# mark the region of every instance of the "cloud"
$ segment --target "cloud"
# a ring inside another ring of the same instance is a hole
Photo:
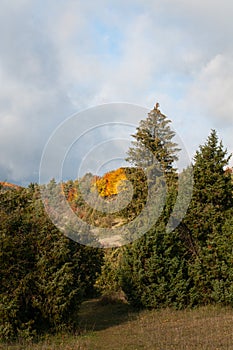
[[[19,9],[6,2],[1,12],[0,25],[1,48],[0,55],[0,76],[1,80],[0,93],[0,144],[1,152],[0,161],[1,177],[11,181],[23,183],[38,179],[38,167],[42,150],[47,139],[54,128],[72,109],[66,96],[66,92],[58,83],[59,69],[54,48],[48,37],[41,32],[39,28],[33,24],[31,20],[30,6],[25,0]]]
[[[198,106],[205,110],[203,111],[216,120],[219,124],[228,125],[232,123],[233,117],[233,102],[232,98],[233,84],[233,56],[220,54],[209,61],[203,68],[198,75],[197,78],[191,86],[189,92],[190,98],[194,103],[197,102]]]
[[[111,1],[100,0],[94,3],[69,0],[65,2],[59,1],[51,1],[47,3],[36,1],[22,0],[8,2],[4,0],[1,5],[0,22],[0,149],[0,177],[11,181],[25,183],[37,180],[40,159],[45,143],[57,125],[74,112],[103,103],[114,102],[128,102],[152,108],[155,102],[159,100],[163,111],[173,120],[175,128],[184,139],[190,154],[208,135],[211,128],[219,129],[223,139],[229,150],[233,150],[232,127],[233,50],[232,46],[233,26],[232,18],[233,3],[228,0],[224,0],[220,3],[207,1],[190,2],[178,0],[150,1]]]

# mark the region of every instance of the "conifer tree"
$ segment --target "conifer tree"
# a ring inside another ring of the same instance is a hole
[[[63,329],[71,329],[77,324],[78,318],[77,313],[83,298],[92,295],[97,274],[100,270],[102,261],[102,250],[84,246],[69,239],[60,232],[49,219],[45,213],[42,201],[40,199],[40,188],[36,185],[32,185],[27,189],[18,189],[7,191],[0,191],[0,274],[1,278],[0,291],[0,340],[9,340],[17,337],[28,338],[47,331],[59,331]],[[54,187],[56,182],[52,181],[50,185]]]
[[[119,272],[119,278],[122,288],[131,304],[136,306],[150,308],[174,307],[178,309],[186,307],[189,303],[189,297],[188,293],[190,280],[189,280],[187,266],[187,257],[185,245],[180,238],[180,234],[177,229],[169,233],[166,230],[164,223],[160,222],[142,237],[125,248]]]
[[[193,173],[194,177],[194,184],[192,201],[186,217],[187,219],[189,228],[197,239],[200,245],[205,244],[207,238],[210,233],[213,232],[213,228],[220,228],[225,219],[225,213],[232,207],[233,203],[232,193],[233,187],[230,173],[224,171],[231,157],[227,155],[227,150],[224,149],[222,142],[219,142],[217,134],[215,130],[212,130],[205,144],[200,147],[194,158],[194,169]]]
[[[176,170],[173,163],[177,160],[178,146],[172,140],[175,135],[169,125],[170,121],[166,116],[162,114],[157,105],[148,115],[146,120],[141,121],[136,133],[133,137],[137,140],[133,144],[128,153],[128,161],[139,167],[143,167],[145,170],[152,169],[153,171],[152,182],[156,178],[155,182],[152,186],[156,197],[156,186],[160,179],[164,177],[166,181],[168,191],[167,191],[164,209],[159,219],[144,236],[125,247],[119,273],[122,288],[131,303],[137,305],[151,308],[151,307],[174,306],[178,308],[184,307],[189,303],[187,295],[189,280],[187,276],[186,249],[184,242],[180,238],[180,232],[176,230],[169,232],[165,229],[176,198],[177,186]]]
[[[193,197],[185,219],[185,223],[191,233],[195,248],[195,253],[190,263],[189,273],[193,281],[193,286],[190,292],[192,304],[203,304],[213,302],[218,302],[229,301],[228,292],[226,286],[233,283],[233,276],[228,274],[232,260],[232,250],[227,259],[223,251],[229,251],[228,247],[229,241],[229,230],[226,229],[225,223],[229,212],[232,208],[233,204],[233,199],[232,195],[233,187],[231,179],[231,174],[225,170],[230,158],[223,146],[222,142],[219,142],[216,131],[212,130],[205,144],[200,147],[194,158],[194,180]],[[231,253],[231,260],[229,257]]]
[[[173,164],[177,159],[177,153],[179,150],[176,143],[172,141],[175,135],[175,132],[171,130],[169,123],[172,122],[163,114],[159,111],[159,104],[157,103],[155,107],[149,112],[147,118],[141,121],[136,133],[132,135],[135,141],[132,141],[132,147],[129,148],[127,160],[134,165],[146,169],[152,167],[157,169],[156,175],[162,172],[167,178],[169,174],[176,172]]]

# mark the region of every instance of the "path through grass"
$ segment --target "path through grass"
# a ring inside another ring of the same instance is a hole
[[[80,311],[80,325],[82,329],[82,335],[61,335],[54,337],[51,336],[36,344],[22,344],[0,345],[0,350],[112,350],[174,350],[233,350],[233,310],[228,308],[209,307],[205,307],[193,310],[175,311],[170,309],[135,312],[127,304],[101,304],[99,300],[93,300],[84,302]]]

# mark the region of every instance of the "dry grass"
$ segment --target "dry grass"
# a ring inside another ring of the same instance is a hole
[[[141,349],[150,350],[171,350],[175,349],[180,350],[233,350],[233,309],[213,307],[205,307],[193,310],[175,311],[171,309],[135,312],[127,305],[123,303],[102,303],[98,300],[92,300],[84,303],[81,310],[80,319],[80,325],[84,330],[81,336],[61,335],[54,337],[51,336],[36,344],[5,344],[0,345],[0,350],[93,350],[137,350]]]

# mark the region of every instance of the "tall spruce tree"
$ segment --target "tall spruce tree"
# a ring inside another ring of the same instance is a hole
[[[173,164],[177,158],[177,154],[179,150],[176,143],[171,140],[175,135],[169,125],[170,121],[166,116],[162,114],[156,105],[154,109],[149,113],[147,119],[141,121],[136,133],[133,137],[136,139],[129,150],[128,155],[128,160],[136,166],[154,170],[152,178],[156,177],[158,181],[155,181],[154,192],[156,197],[156,185],[159,180],[160,183],[160,177],[165,177],[167,185],[167,192],[165,205],[162,214],[157,222],[144,236],[125,247],[119,271],[119,279],[123,290],[126,294],[129,300],[134,304],[146,307],[153,307],[174,306],[178,308],[182,308],[188,304],[187,292],[189,285],[189,280],[187,276],[186,250],[185,243],[180,238],[180,232],[176,230],[169,232],[165,229],[176,198],[177,186],[176,170]]]
[[[146,119],[140,121],[139,126],[136,132],[132,137],[135,139],[128,151],[128,156],[126,160],[135,166],[143,168],[146,172],[146,176],[148,177],[148,185],[157,196],[156,190],[160,189],[163,194],[163,189],[166,181],[166,201],[163,212],[164,221],[168,222],[170,216],[177,197],[177,182],[178,178],[177,171],[173,163],[178,160],[178,153],[180,150],[176,142],[174,142],[175,133],[170,126],[171,120],[160,111],[158,102],[148,114]]]
[[[229,251],[229,233],[225,225],[226,219],[233,205],[233,199],[232,195],[233,187],[230,173],[225,170],[231,156],[227,156],[227,152],[223,147],[222,142],[219,142],[216,131],[212,130],[205,144],[200,147],[194,158],[194,182],[193,195],[191,203],[185,219],[185,223],[192,235],[192,239],[195,247],[195,253],[189,267],[189,272],[193,286],[190,293],[192,304],[204,304],[212,302],[229,302],[229,292],[228,288],[233,282],[233,276],[228,274],[232,260],[232,248],[228,255],[223,252]],[[231,259],[229,257],[230,253]]]
[[[158,102],[155,107],[149,112],[147,118],[141,121],[137,130],[133,137],[136,141],[132,141],[132,147],[129,148],[127,160],[133,165],[147,169],[151,167],[157,168],[157,174],[159,169],[167,178],[170,174],[174,174],[175,170],[173,163],[178,159],[177,154],[179,150],[176,143],[172,141],[175,135],[175,132],[171,130],[170,125],[171,121],[166,116],[160,112]]]

